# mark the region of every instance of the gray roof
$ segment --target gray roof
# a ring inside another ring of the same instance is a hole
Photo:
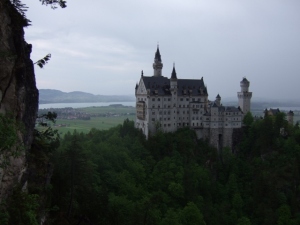
[[[266,108],[264,112],[267,112],[273,114],[271,115],[276,115],[277,113],[281,113],[280,112],[279,108],[275,109],[270,108],[269,110],[267,109]]]
[[[249,81],[244,77],[242,81],[240,82],[243,83],[249,83]]]
[[[173,80],[177,79],[176,70],[175,71],[175,66],[173,66],[172,74],[171,75],[171,79],[173,79]]]
[[[158,45],[157,47],[157,50],[155,54],[155,60],[159,61],[160,63],[161,61],[161,57]]]
[[[224,108],[222,110],[226,112],[240,112],[241,111],[239,107],[231,106],[220,106],[219,111],[221,107],[222,108]]]
[[[159,76],[155,76],[149,77],[143,76],[142,78],[144,83],[147,90],[150,89],[150,95],[171,95],[170,88],[170,81],[167,77]],[[157,92],[157,93],[155,92],[156,90]]]
[[[177,80],[178,96],[188,95],[195,96],[203,95],[207,95],[207,89],[204,84],[203,78],[199,79],[179,79]],[[202,90],[202,94],[201,92]]]
[[[177,89],[178,87],[177,95],[179,96],[183,96],[187,95],[192,96],[207,95],[207,88],[204,86],[203,78],[201,79],[177,79]],[[143,76],[142,78],[146,88],[150,90],[150,95],[171,95],[170,88],[170,79],[166,77],[162,76],[150,76],[152,77]]]

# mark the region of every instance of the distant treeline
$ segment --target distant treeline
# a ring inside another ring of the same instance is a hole
[[[133,96],[113,95],[95,95],[88,93],[76,91],[67,93],[68,92],[63,92],[58,90],[46,89],[40,89],[39,92],[39,103],[41,104],[54,103],[74,103],[95,102],[120,102],[135,101],[135,99]]]

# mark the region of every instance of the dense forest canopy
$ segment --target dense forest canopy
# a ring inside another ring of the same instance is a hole
[[[230,149],[225,148],[220,155],[206,142],[202,140],[197,140],[195,133],[189,129],[181,129],[173,133],[158,133],[147,140],[139,130],[135,129],[132,121],[127,120],[121,125],[106,131],[93,129],[87,134],[76,132],[66,134],[62,140],[59,149],[51,153],[54,166],[52,181],[48,188],[49,224],[190,224],[267,225],[300,224],[300,131],[299,126],[290,126],[285,119],[285,115],[281,113],[273,117],[268,116],[263,119],[254,120],[250,113],[245,119],[244,137],[236,154],[232,154]]]
[[[250,113],[245,119],[247,125],[244,130],[244,137],[237,154],[232,154],[230,149],[224,148],[221,155],[205,141],[197,140],[195,133],[188,129],[181,129],[174,133],[159,133],[146,140],[141,132],[135,129],[132,121],[126,121],[121,125],[107,131],[101,131],[93,129],[87,134],[78,133],[68,134],[63,138],[60,148],[54,155],[55,168],[53,176],[52,204],[60,208],[50,216],[58,223],[67,218],[75,225],[78,220],[85,224],[229,224],[260,224],[300,224],[299,206],[300,196],[300,130],[298,126],[293,127],[288,124],[282,112],[275,117],[268,116],[261,120],[254,121]],[[280,132],[284,127],[285,133]]]

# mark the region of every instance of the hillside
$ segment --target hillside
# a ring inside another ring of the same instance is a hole
[[[77,91],[71,92],[63,92],[58,90],[50,89],[40,89],[39,92],[39,103],[41,104],[54,103],[72,103],[93,102],[118,102],[135,101],[134,97],[132,96],[120,95],[94,95],[89,93]]]

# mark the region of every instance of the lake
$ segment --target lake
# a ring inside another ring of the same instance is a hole
[[[55,103],[43,104],[39,104],[39,109],[59,108],[64,108],[68,107],[77,108],[81,108],[97,106],[108,106],[114,104],[121,104],[125,106],[131,106],[135,107],[136,103],[137,102],[94,102],[92,103]]]

